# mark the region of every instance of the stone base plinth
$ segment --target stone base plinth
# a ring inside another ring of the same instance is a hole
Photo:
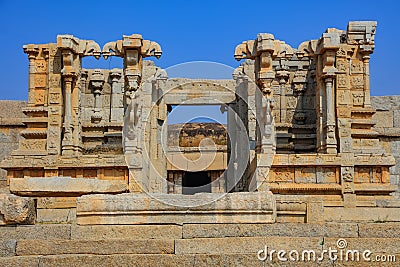
[[[89,195],[77,198],[77,223],[82,225],[95,224],[173,224],[196,223],[274,223],[276,219],[276,207],[275,198],[271,193],[261,192],[256,192],[252,193],[232,193],[228,194],[206,193],[201,193],[193,195],[157,194],[150,195],[146,194],[128,194],[130,193],[115,195]]]

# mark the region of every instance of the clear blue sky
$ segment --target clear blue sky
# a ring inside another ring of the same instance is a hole
[[[244,40],[254,39],[259,32],[268,32],[274,34],[276,39],[282,40],[296,48],[302,41],[319,38],[326,28],[331,27],[346,29],[348,20],[377,20],[376,49],[371,61],[371,86],[373,95],[385,95],[400,94],[400,86],[397,81],[398,77],[398,47],[400,43],[399,1],[241,1],[142,1],[32,1],[0,0],[1,49],[0,68],[0,99],[27,99],[28,60],[22,49],[22,44],[55,42],[57,34],[72,34],[80,38],[96,40],[101,46],[108,41],[120,39],[123,34],[141,33],[144,38],[159,42],[164,52],[160,60],[156,60],[156,64],[165,68],[181,63],[195,60],[214,61],[234,67],[238,65],[233,56],[234,47]],[[111,66],[119,61],[113,59],[112,64],[108,62],[98,62],[99,67]]]

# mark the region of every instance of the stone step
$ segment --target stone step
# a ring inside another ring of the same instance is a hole
[[[344,223],[340,224],[334,223],[330,223],[322,225],[318,224],[290,223],[281,223],[277,224],[183,224],[183,239],[198,238],[231,237],[245,237],[282,236],[305,237],[358,237],[359,233],[359,226],[354,223]],[[396,232],[400,238],[400,230]]]
[[[0,266],[5,267],[23,267],[27,266],[42,267],[55,267],[59,266],[78,267],[90,267],[94,266],[98,267],[107,266],[133,266],[137,267],[160,266],[194,266],[198,267],[213,266],[226,266],[261,267],[272,266],[301,267],[305,266],[309,267],[314,266],[328,267],[345,266],[365,267],[366,266],[398,266],[397,262],[365,262],[364,260],[356,261],[331,261],[325,258],[322,262],[306,261],[287,261],[283,262],[276,259],[271,262],[270,260],[263,261],[259,260],[256,254],[234,254],[226,253],[221,255],[199,254],[178,255],[168,254],[124,254],[102,255],[85,254],[63,255],[35,256],[0,257]]]
[[[336,251],[337,257],[346,257],[349,250],[352,255],[356,250],[360,258],[361,258],[365,251],[370,251],[372,254],[366,256],[374,257],[375,255],[394,256],[399,260],[400,250],[400,238],[349,238],[343,239],[328,237],[330,238],[302,237],[279,237],[273,236],[269,237],[244,237],[212,238],[182,239],[175,241],[175,255],[210,254],[222,255],[227,253],[238,254],[244,254],[257,255],[263,250],[260,255],[265,255],[265,251],[268,251],[268,255],[275,254],[276,259],[278,251],[285,251],[287,257],[291,251],[295,250],[302,256],[304,252],[307,258],[311,250],[317,258],[322,256],[324,249],[327,257],[328,251]]]
[[[182,227],[177,225],[112,225],[80,226],[68,224],[40,224],[36,225],[0,226],[0,241],[13,240],[34,240],[47,240],[58,239],[70,240],[79,239],[88,240],[111,239],[171,239],[182,238]]]
[[[85,240],[114,239],[182,239],[205,238],[240,237],[267,237],[271,236],[294,237],[310,237],[365,238],[400,238],[400,223],[326,223],[322,225],[318,224],[290,223],[268,224],[234,224],[195,224],[173,225],[169,224],[163,225],[89,225],[82,226],[69,224],[48,224],[5,226],[0,226],[0,241],[32,239],[43,240],[59,239],[70,240],[80,239]]]
[[[52,224],[50,225],[34,225],[2,226],[0,229],[0,240],[13,240],[34,239],[63,239],[68,240],[71,236],[71,225]]]
[[[141,239],[137,240],[119,239],[109,239],[107,240],[21,240],[16,243],[16,256],[39,255],[48,255],[71,254],[95,254],[99,255],[120,254],[174,254],[174,239]]]
[[[176,225],[104,225],[82,226],[75,225],[71,227],[71,239],[84,239],[88,240],[105,239],[178,239],[182,238],[182,226]]]
[[[236,237],[214,238],[176,239],[129,239],[85,240],[80,239],[72,240],[18,240],[15,242],[3,242],[3,252],[8,249],[8,253],[3,253],[3,256],[14,256],[74,254],[93,254],[100,255],[123,254],[174,254],[178,255],[193,254],[256,254],[267,246],[269,251],[273,250],[277,251],[282,250],[288,251],[295,250],[301,251],[306,250],[322,251],[324,249],[346,249],[363,251],[369,250],[375,253],[388,253],[396,255],[400,253],[400,238],[356,238],[316,237],[292,237],[270,236],[268,237]],[[339,247],[339,241],[344,242],[345,247]],[[13,254],[13,246],[15,246],[15,254]]]
[[[269,252],[284,250],[288,253],[292,250],[297,250],[301,256],[302,251],[315,251],[318,259],[322,250],[331,248],[340,251],[337,236],[312,236],[320,233],[314,230],[321,226],[310,226],[306,224],[281,224],[282,235],[291,233],[291,236],[280,236],[277,228],[263,226],[262,231],[253,231],[257,224],[252,225],[232,225],[237,228],[227,228],[225,233],[221,231],[223,225],[217,226],[214,236],[237,230],[238,234],[248,236],[236,237],[216,237],[210,238],[200,234],[202,226],[205,232],[212,232],[212,225],[184,225],[183,229],[184,237],[178,235],[182,230],[180,226],[159,226],[146,225],[142,226],[81,226],[53,225],[10,227],[1,227],[0,234],[6,239],[10,239],[4,236],[13,232],[17,240],[7,240],[0,242],[0,266],[139,266],[315,266],[316,262],[279,262],[276,252],[271,264],[270,258],[260,262],[257,256],[259,252],[267,247]],[[400,229],[397,224],[365,224],[356,226],[363,233],[363,237],[341,237],[347,245],[341,250],[357,250],[361,253],[366,250],[370,250],[375,255],[393,255],[400,261],[400,237],[392,237],[398,235],[398,230],[389,231],[390,227]],[[347,262],[339,261],[333,262],[329,260],[326,253],[326,260],[318,262],[318,266],[399,266],[394,263],[380,263],[360,261],[351,261]],[[165,232],[164,236],[168,236],[168,227],[173,230],[175,238],[163,238],[149,234],[154,230],[156,234]],[[147,235],[148,239],[128,239],[136,229],[137,236]],[[266,230],[274,230],[278,235],[266,235]],[[378,237],[368,237],[368,233],[376,236],[384,232],[389,234]],[[309,231],[298,237],[302,228]],[[340,234],[346,233],[343,229],[336,233]],[[186,227],[192,227],[192,232],[187,231]],[[345,227],[345,225],[338,225],[338,228]],[[256,236],[262,233],[266,236]],[[27,237],[36,239],[26,239]]]
[[[133,266],[137,267],[162,266],[169,266],[173,267],[178,266],[244,266],[272,266],[257,259],[257,255],[246,254],[240,255],[236,254],[212,255],[143,255],[131,254],[101,255],[81,254],[79,255],[61,255],[34,257],[20,257],[0,258],[0,266],[35,266],[46,267],[67,266],[71,267],[114,266]],[[303,265],[297,263],[293,264],[285,264],[285,266],[311,266],[309,265]],[[319,265],[332,267],[333,263],[328,262],[324,264]]]

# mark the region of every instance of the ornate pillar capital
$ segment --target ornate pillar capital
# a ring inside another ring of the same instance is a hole
[[[110,77],[113,83],[115,82],[119,82],[117,81],[121,78],[122,74],[120,70],[118,69],[112,69],[109,75],[110,75]]]
[[[31,60],[35,60],[39,53],[39,46],[33,44],[23,45],[24,53],[28,54],[28,59]]]

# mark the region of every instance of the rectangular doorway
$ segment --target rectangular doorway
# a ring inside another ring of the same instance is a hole
[[[210,193],[211,191],[211,177],[209,176],[209,172],[205,171],[200,171],[198,172],[184,172],[184,174],[182,178],[182,187],[183,185],[182,192],[184,194],[188,194],[188,195],[197,193],[202,192],[206,192]]]

